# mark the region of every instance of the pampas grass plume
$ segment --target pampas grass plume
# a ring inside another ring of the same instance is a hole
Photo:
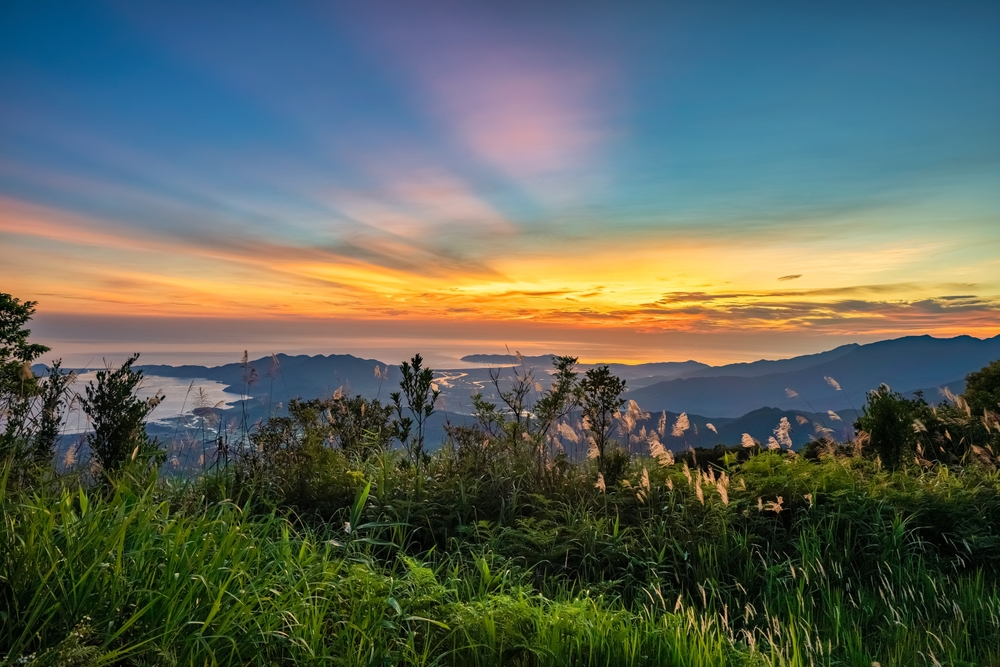
[[[677,418],[673,427],[672,432],[672,437],[682,437],[685,431],[687,431],[690,427],[689,419],[686,412],[682,412]]]

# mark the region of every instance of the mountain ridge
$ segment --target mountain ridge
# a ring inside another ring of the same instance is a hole
[[[829,409],[842,414],[846,426],[853,414],[863,406],[867,392],[884,382],[907,396],[921,389],[928,401],[942,400],[938,388],[948,386],[953,392],[964,386],[964,377],[1000,357],[1000,338],[909,336],[872,343],[843,345],[824,352],[781,360],[766,360],[712,367],[695,361],[640,364],[609,364],[613,372],[627,379],[627,398],[636,400],[643,410],[658,415],[664,411],[673,416],[685,411],[701,429],[700,439],[704,444],[714,437],[704,430],[704,423],[711,422],[718,428],[718,441],[733,445],[742,431],[757,437],[768,434],[763,422],[774,418],[777,413],[809,415],[810,424],[822,422]],[[247,368],[254,369],[256,380],[251,387],[244,384],[245,366],[239,362],[214,366],[140,365],[146,375],[219,381],[232,392],[247,396],[250,407],[275,406],[297,397],[308,399],[329,396],[338,389],[385,401],[399,387],[399,367],[347,354],[293,355],[278,354],[248,361]],[[437,408],[441,419],[462,422],[471,418],[471,394],[481,392],[488,401],[499,401],[488,367],[472,367],[436,370],[435,379],[442,392]],[[544,390],[551,380],[550,365],[536,363],[538,359],[551,360],[548,356],[523,358],[528,369],[535,368],[535,378]],[[502,389],[513,371],[511,366],[500,366]],[[766,408],[774,412],[765,419],[755,412]],[[839,392],[827,379],[839,382]],[[796,434],[797,443],[809,434]],[[796,429],[806,432],[812,425]]]
[[[628,395],[647,410],[669,409],[736,417],[763,404],[783,409],[808,408],[820,411],[831,409],[860,408],[868,392],[883,383],[903,392],[952,384],[1000,357],[1000,336],[983,339],[966,336],[939,338],[928,336],[911,336],[860,345],[832,359],[794,371],[749,377],[722,375],[711,377],[695,376],[664,381],[630,391]]]

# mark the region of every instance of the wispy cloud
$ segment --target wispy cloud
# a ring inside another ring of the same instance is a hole
[[[502,213],[478,196],[460,179],[440,169],[426,168],[405,173],[383,169],[378,175],[380,183],[366,190],[336,188],[321,194],[320,198],[331,208],[353,222],[394,236],[430,242],[447,234],[480,238],[484,236],[511,234],[516,228]]]
[[[514,178],[523,179],[549,172],[570,169],[593,157],[593,150],[602,137],[597,117],[588,103],[594,95],[595,77],[584,72],[556,68],[513,53],[502,53],[490,58],[488,54],[479,54],[478,62],[441,69],[434,67],[427,75],[428,86],[433,98],[431,102],[455,128],[459,136],[475,156]]]
[[[414,95],[451,135],[466,156],[529,188],[537,178],[561,174],[579,174],[583,167],[593,166],[602,144],[611,134],[609,97],[613,91],[608,60],[595,60],[585,49],[550,34],[545,38],[480,6],[439,8],[432,5],[378,16],[373,29],[380,37],[379,46],[391,55],[390,67],[409,77]]]
[[[455,225],[467,230],[476,216],[489,231],[484,239],[500,237],[510,227],[502,216],[446,177],[394,189],[384,197],[383,209],[358,206],[352,213],[360,232],[334,235],[328,243],[293,243],[287,239],[223,234],[210,228],[199,234],[147,228],[0,197],[0,235],[9,256],[4,268],[5,284],[27,284],[26,298],[44,298],[48,309],[61,312],[131,312],[241,316],[291,314],[319,317],[502,321],[516,320],[591,328],[690,331],[768,330],[862,334],[903,332],[994,333],[1000,329],[1000,295],[993,284],[909,281],[776,290],[710,288],[666,291],[641,257],[630,255],[617,245],[576,255],[562,247],[533,248],[534,261],[526,263],[490,256],[488,239],[474,257],[434,240]],[[687,258],[682,271],[711,266],[715,253],[689,247],[673,249]]]

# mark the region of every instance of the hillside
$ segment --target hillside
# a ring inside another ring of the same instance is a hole
[[[947,339],[919,336],[884,341],[853,347],[832,358],[821,355],[812,355],[819,363],[801,367],[796,370],[756,376],[721,375],[713,377],[686,377],[656,383],[630,391],[629,396],[647,410],[683,411],[727,417],[736,417],[763,406],[771,406],[785,410],[804,409],[821,412],[857,408],[864,403],[866,392],[884,383],[901,392],[938,387],[960,381],[967,373],[978,370],[1000,356],[1000,336],[984,340],[963,336]],[[843,390],[839,392],[827,381],[827,377],[835,379]],[[734,372],[748,369],[743,365],[737,365]],[[796,363],[804,364],[806,360],[795,358]],[[727,367],[720,367],[716,372],[726,372]]]
[[[745,432],[764,443],[782,415],[793,423],[793,440],[798,447],[815,434],[817,423],[836,430],[838,437],[847,437],[854,412],[864,403],[866,392],[882,383],[906,394],[921,390],[929,401],[939,400],[942,385],[960,392],[965,375],[1000,357],[1000,337],[982,340],[966,336],[947,339],[922,336],[883,341],[865,345],[846,345],[822,353],[775,361],[765,360],[714,367],[694,361],[635,364],[609,364],[612,372],[627,380],[628,396],[653,415],[651,423],[665,410],[671,423],[681,411],[688,413],[695,430],[678,439],[665,436],[664,444],[675,449],[721,443],[734,446]],[[386,402],[399,383],[399,367],[346,354],[290,356],[281,354],[247,362],[257,380],[245,387],[246,368],[239,362],[214,367],[149,365],[140,367],[149,376],[216,380],[237,394],[246,390],[251,417],[256,418],[294,397],[310,399],[330,396],[337,388]],[[491,402],[499,400],[488,367],[478,365],[468,368],[436,370],[436,381],[441,393],[430,431],[433,444],[442,441],[444,423],[465,423],[471,411],[471,395],[480,391]],[[551,355],[524,358],[517,368],[531,370],[542,387],[548,387]],[[501,374],[501,387],[506,386],[514,371],[506,355],[507,364],[493,366]],[[501,355],[471,355],[465,359],[497,360]],[[841,414],[840,424],[826,414],[829,409]],[[843,390],[838,392],[826,379],[834,378]],[[797,424],[796,415],[805,418],[809,424]],[[705,428],[711,422],[718,433]],[[581,372],[593,365],[581,365]]]

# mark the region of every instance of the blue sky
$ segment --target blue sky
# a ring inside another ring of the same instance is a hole
[[[10,292],[39,301],[41,328],[58,349],[75,326],[101,331],[100,318],[136,318],[138,334],[121,342],[157,349],[180,320],[208,346],[223,344],[208,320],[291,323],[267,342],[279,347],[319,321],[347,322],[360,340],[366,327],[411,328],[438,342],[494,340],[497,326],[522,346],[595,345],[592,354],[624,359],[698,356],[702,339],[723,350],[739,333],[751,331],[758,347],[732,355],[796,352],[836,342],[916,333],[993,335],[1000,326],[1000,6],[996,3],[631,3],[623,6],[571,3],[373,3],[304,4],[145,3],[5,4],[0,12],[0,241],[12,251],[0,274]]]

